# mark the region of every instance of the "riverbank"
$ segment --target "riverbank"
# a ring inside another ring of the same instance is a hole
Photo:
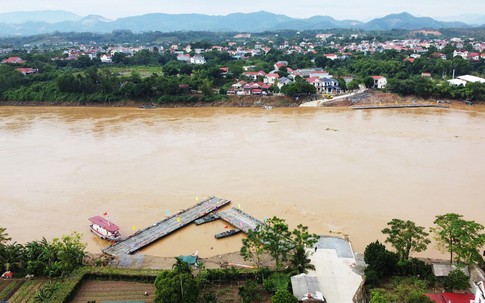
[[[87,253],[83,264],[90,265],[102,264],[120,268],[139,269],[171,269],[175,261],[176,256],[170,257],[165,257],[141,254],[125,255],[118,257],[113,257],[98,253]],[[237,250],[236,252],[224,253],[209,257],[200,256],[199,260],[204,267],[210,269],[226,268],[230,267],[241,268],[253,268],[255,263],[245,260]],[[261,256],[261,263],[262,267],[274,268],[275,264],[271,256],[267,255]]]
[[[114,102],[91,103],[87,104],[83,102],[71,102],[47,101],[43,102],[35,101],[0,101],[0,106],[45,106],[68,107],[131,107],[148,109],[159,108],[203,107],[287,107],[298,107],[302,102],[306,100],[305,98],[296,99],[288,96],[258,96],[252,95],[254,96],[226,96],[227,98],[223,100],[203,101],[173,102],[160,102],[162,103],[133,100],[126,100]]]
[[[161,108],[207,107],[261,107],[265,108],[290,107],[334,107],[345,108],[356,105],[363,106],[379,105],[386,106],[384,105],[438,104],[438,99],[440,104],[456,108],[469,108],[471,104],[467,104],[462,100],[442,99],[430,98],[426,99],[421,97],[411,96],[402,96],[392,93],[387,93],[380,91],[366,91],[358,93],[338,96],[333,99],[321,100],[315,100],[315,95],[311,96],[304,96],[296,98],[282,95],[266,96],[224,96],[228,98],[221,100],[204,101],[170,102],[152,103],[144,101],[134,100],[126,100],[115,102],[93,103],[87,104],[83,102],[70,102],[48,101],[44,102],[34,101],[0,101],[0,106],[30,106],[34,107],[41,106],[70,107],[127,107],[148,109]],[[483,102],[476,102],[473,104],[483,105]]]

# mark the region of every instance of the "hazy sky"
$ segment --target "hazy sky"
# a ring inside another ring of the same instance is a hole
[[[254,12],[263,10],[296,18],[303,18],[318,15],[328,15],[338,19],[349,19],[366,20],[376,17],[380,17],[392,13],[408,12],[416,16],[443,17],[467,14],[480,14],[485,15],[485,0],[466,0],[462,1],[450,0],[339,0],[335,1],[327,0],[268,0],[264,1],[244,0],[119,0],[20,0],[14,1],[0,0],[0,12],[44,10],[65,10],[84,16],[91,14],[100,15],[112,19],[149,13],[197,13],[215,15],[224,15],[236,12]]]

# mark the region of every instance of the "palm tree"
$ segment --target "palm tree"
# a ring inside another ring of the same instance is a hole
[[[6,231],[6,228],[0,227],[0,245],[4,245],[7,242],[11,240],[11,239],[12,238],[8,237],[8,233],[4,232]]]
[[[182,302],[184,302],[184,293],[183,280],[182,278],[183,274],[191,274],[191,269],[189,264],[184,261],[179,257],[175,257],[176,261],[172,267],[173,270],[178,274],[179,278]]]
[[[180,257],[176,257],[176,263],[173,264],[172,269],[176,272],[180,274],[183,273],[187,273],[191,274],[192,271],[189,264],[181,259]]]
[[[15,268],[22,268],[24,261],[24,247],[20,244],[15,243],[7,245],[0,248],[0,264],[5,271],[9,271]]]
[[[311,261],[309,257],[309,252],[305,250],[304,246],[297,246],[295,250],[295,252],[292,256],[290,262],[294,271],[298,273],[299,274],[308,272],[308,270],[315,270],[315,266],[311,263]]]

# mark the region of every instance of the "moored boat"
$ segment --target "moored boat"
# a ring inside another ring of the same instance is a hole
[[[215,237],[217,239],[226,238],[224,237],[229,237],[238,233],[242,231],[238,229],[232,229],[230,230],[216,234]]]
[[[104,218],[100,216],[95,216],[88,219],[91,221],[90,228],[92,232],[102,239],[116,242],[121,240],[121,235],[119,231],[119,227],[115,224]]]

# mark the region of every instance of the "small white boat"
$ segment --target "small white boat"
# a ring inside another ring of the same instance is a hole
[[[115,224],[104,218],[100,216],[95,216],[88,219],[93,224],[90,224],[90,230],[96,235],[102,239],[110,241],[117,242],[121,240],[121,235],[119,231],[119,227]]]

